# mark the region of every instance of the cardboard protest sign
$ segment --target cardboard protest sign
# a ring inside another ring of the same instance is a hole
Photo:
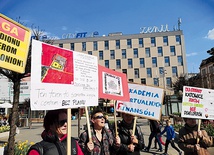
[[[148,86],[136,84],[132,84],[130,83],[128,84],[130,97],[130,102],[126,102],[118,101],[116,107],[116,111],[119,112],[127,113],[133,115],[142,117],[155,120],[160,120],[161,114],[161,110],[164,93],[163,89],[155,87]]]
[[[68,108],[76,108],[82,106],[98,106],[98,66],[97,57],[90,55],[61,48],[43,43],[39,41],[33,40],[32,43],[32,57],[31,80],[31,110],[46,110]]]
[[[214,119],[214,90],[210,89],[201,88],[186,86],[184,86],[183,89],[182,109],[182,111],[181,116],[184,117],[189,118],[208,119]]]
[[[119,72],[117,72],[107,68],[100,65],[99,66],[99,98],[102,98],[116,100],[129,101],[130,97],[129,96],[128,89],[128,85],[127,81],[126,74]]]
[[[16,22],[12,20],[1,14],[0,15],[0,67],[11,70],[16,72],[23,73],[25,72],[25,68],[27,59],[29,46],[30,42],[31,33],[30,30]]]

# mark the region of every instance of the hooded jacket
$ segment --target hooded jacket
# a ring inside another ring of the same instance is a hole
[[[213,141],[211,137],[208,136],[207,132],[203,129],[201,129],[202,135],[203,135],[201,139],[200,137],[199,143],[200,147],[200,151],[197,151],[195,148],[195,144],[197,144],[197,137],[198,125],[193,126],[195,127],[190,127],[189,125],[185,124],[185,126],[180,129],[179,132],[179,137],[178,144],[179,148],[183,150],[184,151],[184,155],[210,155],[210,154],[207,149],[210,146],[212,146]]]

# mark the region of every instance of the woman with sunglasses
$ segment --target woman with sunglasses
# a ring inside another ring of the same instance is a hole
[[[120,138],[118,137],[114,138],[112,132],[108,129],[105,128],[105,119],[103,113],[101,109],[94,109],[94,110],[91,115],[91,130],[92,142],[89,141],[88,132],[88,130],[85,131],[80,135],[79,140],[79,144],[83,151],[85,155],[92,155],[90,154],[97,155],[108,155],[116,153],[120,146]]]
[[[37,143],[32,146],[31,147],[28,152],[28,155],[67,155],[67,114],[66,110],[62,109],[58,110],[56,110],[48,111],[44,119],[44,122],[43,127],[46,129],[42,132],[41,136],[43,140],[42,141]],[[71,138],[71,145],[72,143],[71,150],[71,154],[74,155],[83,155],[82,151],[77,142],[74,138]]]

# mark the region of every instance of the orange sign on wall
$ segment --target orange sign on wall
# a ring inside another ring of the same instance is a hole
[[[25,68],[27,59],[29,46],[30,42],[31,33],[29,29],[14,21],[1,14],[0,15],[0,67],[3,68],[11,70],[16,72],[23,73],[25,72]]]

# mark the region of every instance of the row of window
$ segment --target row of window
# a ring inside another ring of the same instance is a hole
[[[171,77],[165,77],[167,78],[163,80],[166,80],[166,86],[168,87],[172,87],[172,81]],[[161,79],[157,78],[153,78],[153,85],[155,86],[159,86],[159,80]],[[141,78],[141,84],[148,84],[146,82],[146,78]],[[134,82],[134,79],[129,79],[129,82]]]
[[[168,46],[169,44],[168,40],[168,36],[163,36],[163,44],[164,46]],[[152,37],[150,38],[151,42],[150,42],[152,47],[155,47],[156,45],[156,37]],[[144,47],[144,41],[143,39],[145,38],[139,38],[138,41],[139,47]],[[176,44],[181,44],[181,37],[180,35],[177,35],[175,36]],[[93,41],[93,50],[96,51],[98,50],[98,41]],[[104,50],[109,50],[109,41],[107,40],[108,41],[104,41]],[[127,39],[127,48],[132,48],[132,39]],[[121,44],[120,46],[120,40],[115,40],[115,45],[116,49],[120,49],[121,47],[120,48]],[[86,49],[86,42],[82,42],[82,51],[86,51],[87,47]],[[70,49],[73,50],[75,50],[75,43],[71,43],[70,45]],[[58,44],[60,45],[58,46],[63,48],[63,44]]]
[[[133,51],[133,56],[134,58],[138,58],[139,56],[138,48],[134,48]],[[170,46],[170,50],[171,56],[175,56],[176,55],[175,46]],[[127,54],[126,49],[122,49],[121,51],[122,57],[122,59],[126,59],[127,58]],[[163,56],[163,51],[162,47],[157,47],[158,56],[160,57]],[[145,56],[147,57],[151,57],[151,55],[150,48],[145,48]],[[110,59],[115,59],[115,50],[110,50]],[[104,53],[103,51],[99,51],[99,60],[104,60]],[[87,51],[89,52],[87,53],[92,55],[92,51]]]
[[[170,58],[171,57],[167,56],[165,57],[164,58],[164,67],[166,67],[170,66]],[[145,68],[146,64],[145,66],[145,59],[143,58],[139,58],[139,64],[140,68]],[[177,61],[178,66],[183,66],[183,60],[182,56],[177,56],[177,59],[178,63]],[[152,57],[152,67],[156,67],[158,66],[157,61],[157,57]],[[116,59],[116,69],[121,69],[121,59]],[[128,65],[128,68],[133,68],[133,59],[129,58],[131,59],[127,59],[128,63],[127,61]],[[109,68],[109,60],[104,60],[105,64],[105,67]]]

